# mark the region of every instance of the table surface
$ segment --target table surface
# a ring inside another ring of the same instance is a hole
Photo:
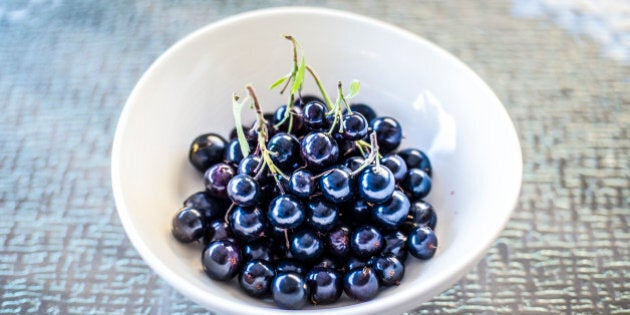
[[[0,4],[0,313],[100,314],[160,314],[208,312],[176,292],[148,268],[128,240],[117,216],[110,186],[110,151],[117,120],[128,93],[153,60],[178,39],[202,26],[232,14],[263,7],[296,4],[290,1],[11,1]],[[414,313],[571,313],[630,314],[630,69],[619,62],[601,57],[599,47],[589,39],[569,34],[544,18],[514,18],[510,1],[368,1],[354,2],[331,0],[327,1],[297,1],[299,5],[324,6],[358,12],[401,26],[434,42],[461,58],[495,90],[515,123],[523,149],[524,175],[521,195],[511,221],[483,260],[453,287],[420,306]]]

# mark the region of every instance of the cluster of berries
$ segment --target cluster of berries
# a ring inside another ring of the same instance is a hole
[[[437,247],[437,239],[434,230],[437,219],[433,206],[423,200],[431,189],[431,163],[425,154],[417,149],[397,150],[402,140],[402,127],[393,117],[379,117],[370,106],[363,104],[348,104],[348,100],[358,93],[358,82],[353,82],[346,97],[340,83],[337,102],[331,102],[314,72],[303,62],[297,63],[297,42],[288,36],[295,46],[294,70],[273,85],[294,83],[287,104],[279,107],[272,113],[264,114],[252,87],[248,86],[248,97],[241,104],[235,96],[234,107],[239,109],[250,100],[258,118],[250,127],[241,126],[239,110],[235,110],[236,124],[229,141],[214,133],[204,134],[193,140],[189,153],[189,160],[194,167],[204,174],[205,189],[190,196],[172,220],[172,234],[182,243],[203,242],[204,248],[201,260],[204,271],[212,279],[227,281],[237,276],[240,287],[252,297],[270,297],[282,309],[300,309],[309,301],[314,304],[328,304],[337,301],[344,291],[352,299],[363,301],[373,299],[383,287],[398,285],[403,277],[408,253],[422,260],[433,257]],[[305,69],[312,74],[322,93],[323,98],[300,95]]]

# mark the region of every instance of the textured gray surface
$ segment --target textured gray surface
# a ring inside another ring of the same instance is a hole
[[[117,217],[110,188],[109,155],[116,122],[125,99],[141,74],[162,51],[186,34],[203,25],[235,13],[290,2],[210,1],[5,1],[0,4],[0,313],[108,313],[204,313],[203,309],[178,294],[148,268],[129,243]],[[588,41],[577,40],[546,21],[511,18],[509,1],[433,1],[380,2],[306,1],[301,5],[318,5],[355,11],[402,26],[439,44],[465,61],[487,81],[504,103],[519,132],[525,161],[522,194],[511,222],[483,261],[454,287],[419,307],[419,313],[571,313],[630,314],[630,68],[599,57],[598,48]]]

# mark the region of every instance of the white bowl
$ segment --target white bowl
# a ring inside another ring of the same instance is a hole
[[[379,21],[350,13],[325,9],[305,8],[276,8],[241,14],[209,25],[184,38],[163,54],[144,74],[129,97],[119,120],[112,151],[112,183],[118,212],[129,239],[147,263],[172,286],[191,299],[220,314],[267,314],[287,312],[277,309],[272,303],[247,297],[235,283],[222,283],[211,280],[203,274],[200,262],[200,250],[176,242],[170,234],[170,220],[187,196],[203,187],[201,176],[188,164],[187,154],[191,140],[200,133],[215,131],[226,135],[234,124],[231,112],[231,95],[233,91],[244,95],[243,85],[251,82],[268,111],[285,102],[285,97],[268,90],[269,84],[290,70],[291,54],[290,43],[280,36],[289,33],[295,36],[303,46],[307,60],[320,75],[333,96],[337,79],[347,83],[356,78],[362,82],[362,88],[357,100],[371,104],[380,115],[394,116],[401,122],[406,136],[402,147],[416,147],[426,151],[432,161],[435,175],[429,200],[438,212],[439,250],[433,259],[425,262],[409,257],[406,274],[400,286],[386,289],[370,302],[356,303],[346,298],[333,305],[308,307],[299,312],[306,314],[394,314],[415,308],[454,283],[479,261],[507,223],[519,193],[522,173],[521,151],[515,129],[503,106],[487,85],[463,63],[439,47],[409,32]],[[316,92],[313,80],[307,80],[305,91]]]

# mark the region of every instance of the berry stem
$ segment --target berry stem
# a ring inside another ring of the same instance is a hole
[[[371,145],[369,145],[370,151],[369,155],[366,158],[362,165],[353,172],[352,171],[351,176],[354,176],[360,173],[362,170],[371,165],[374,164],[378,171],[380,168],[380,160],[381,156],[378,151],[379,149],[378,145],[377,136],[375,132],[370,133],[370,139]],[[361,141],[365,142],[362,140],[356,142],[358,145]]]
[[[268,138],[268,134],[267,123],[264,117],[264,114],[253,88],[251,85],[247,85],[246,88],[250,96],[252,97],[257,117],[258,137],[258,146],[263,162],[263,166],[259,171],[261,174],[265,166],[270,170],[279,189],[284,195],[284,190],[277,176],[280,175],[285,178],[289,178],[272,162],[271,156],[278,153],[269,151],[266,145]]]
[[[332,110],[333,108],[333,103],[327,93],[322,83],[317,75],[313,69],[310,65],[306,65],[306,70],[308,70],[315,82],[323,97],[328,110]]]

